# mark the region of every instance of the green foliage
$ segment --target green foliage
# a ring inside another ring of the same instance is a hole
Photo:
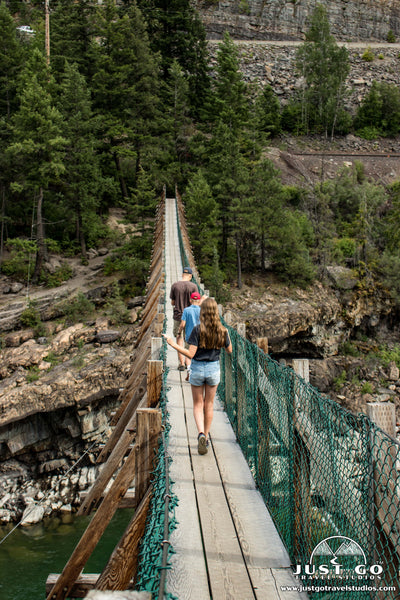
[[[400,133],[400,90],[395,84],[391,84],[384,82],[378,82],[374,81],[369,92],[362,102],[356,115],[355,124],[357,130],[365,130],[367,128],[378,129],[381,135],[392,136]]]
[[[45,273],[44,278],[44,282],[46,286],[50,288],[59,286],[66,281],[72,277],[73,273],[72,268],[67,264],[63,264],[62,266],[56,269],[54,273]]]
[[[396,37],[392,29],[391,28],[388,32],[387,37],[387,39],[386,37],[388,43],[395,43],[396,41]]]
[[[211,193],[211,189],[204,176],[203,172],[200,169],[192,178],[187,188],[184,198],[186,206],[186,214],[196,262],[199,266],[210,261],[213,258],[215,246],[215,238],[217,234],[217,219],[218,211],[217,204]],[[200,237],[198,233],[199,223],[202,230]]]
[[[50,351],[47,356],[46,356],[42,359],[46,362],[50,363],[50,364],[52,368],[59,364],[61,360],[53,351]]]
[[[382,346],[379,348],[378,357],[382,362],[386,368],[390,362],[395,362],[398,368],[400,368],[400,345],[397,344],[390,348],[386,346]]]
[[[369,46],[363,53],[361,57],[362,59],[363,60],[367,62],[372,62],[375,58],[375,56],[373,52]]]
[[[361,388],[361,393],[364,394],[373,394],[374,390],[374,389],[371,383],[369,382],[364,382]]]
[[[58,307],[62,313],[70,322],[75,323],[80,322],[84,318],[90,316],[94,311],[95,307],[93,303],[80,291],[78,294],[70,299],[63,301],[58,304]]]
[[[125,294],[139,294],[144,290],[149,268],[151,245],[152,241],[151,230],[147,230],[141,235],[132,235],[127,242],[120,247],[114,250],[110,255],[106,256],[104,264],[104,273],[107,275],[117,273],[121,275],[125,283]]]
[[[26,380],[29,384],[38,380],[40,376],[40,371],[38,366],[34,364],[34,366],[29,367],[28,372],[26,376]]]
[[[215,297],[216,301],[222,303],[229,302],[230,298],[230,293],[228,287],[224,285],[224,274],[220,268],[218,253],[214,247],[212,263],[208,265],[203,265],[201,272],[201,274],[206,286],[209,290],[211,296]]]
[[[359,129],[357,129],[357,135],[362,138],[368,140],[374,140],[380,137],[380,130],[373,126],[366,126]]]
[[[40,326],[42,322],[39,310],[37,308],[37,304],[33,301],[29,301],[28,306],[22,313],[20,317],[20,322],[23,327],[34,328]]]
[[[339,376],[333,380],[334,387],[337,392],[339,392],[343,387],[347,380],[347,374],[345,370],[343,370]]]
[[[349,341],[345,341],[341,345],[339,349],[339,353],[348,356],[356,357],[360,356],[360,353],[357,348],[353,343]]]
[[[110,295],[106,302],[105,307],[105,314],[109,317],[112,324],[119,325],[130,322],[130,314],[121,296],[121,291],[119,286],[117,282],[114,282]]]
[[[34,260],[37,250],[37,245],[35,241],[21,238],[15,238],[13,239],[8,239],[7,242],[6,247],[10,254],[10,257],[2,262],[1,267],[2,272],[7,275],[23,281],[29,280],[33,273],[33,268]]]
[[[355,257],[357,246],[355,238],[344,237],[342,238],[338,238],[334,240],[334,254],[335,258],[339,263],[343,263],[348,259],[352,259]]]
[[[298,48],[296,59],[296,67],[299,74],[304,80],[304,84],[301,94],[301,111],[302,121],[307,130],[321,132],[333,139],[338,115],[344,111],[345,89],[345,82],[350,70],[349,54],[345,46],[338,46],[330,31],[329,21],[326,8],[321,4],[317,4],[312,14],[310,27],[306,34],[306,42]]]
[[[239,5],[239,13],[241,14],[250,15],[251,12],[248,0],[240,0]]]
[[[257,96],[255,102],[255,114],[257,131],[262,132],[272,138],[278,135],[281,130],[281,110],[278,98],[270,85],[266,85],[263,89]]]

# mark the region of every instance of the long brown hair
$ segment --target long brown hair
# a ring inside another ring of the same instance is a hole
[[[216,302],[213,298],[207,298],[201,303],[200,318],[200,329],[199,346],[206,349],[223,348],[226,343],[226,329],[221,323],[218,310],[218,306]]]

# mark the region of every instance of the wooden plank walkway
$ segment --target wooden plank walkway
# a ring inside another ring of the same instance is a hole
[[[172,568],[168,573],[166,590],[182,600],[300,600],[309,597],[304,593],[282,591],[281,586],[298,586],[290,568],[290,560],[261,496],[256,488],[248,466],[238,445],[228,419],[219,402],[216,403],[211,435],[211,446],[207,455],[199,456],[197,452],[197,433],[192,412],[191,388],[177,368],[178,360],[176,351],[168,348],[167,361],[168,373],[168,408],[171,427],[169,438],[169,453],[172,458],[170,476],[174,483],[173,490],[179,500],[176,512],[178,526],[171,536],[171,542],[175,552],[172,557]],[[177,233],[175,199],[166,199],[166,298],[167,333],[172,336],[173,319],[168,293],[172,283],[180,279],[182,270]]]

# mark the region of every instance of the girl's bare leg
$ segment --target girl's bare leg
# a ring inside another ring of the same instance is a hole
[[[193,411],[195,422],[197,427],[198,433],[205,433],[204,426],[204,385],[200,386],[195,386],[191,386],[192,391],[193,405]]]
[[[205,384],[204,407],[204,431],[206,438],[210,430],[213,417],[214,401],[218,385],[212,386]]]

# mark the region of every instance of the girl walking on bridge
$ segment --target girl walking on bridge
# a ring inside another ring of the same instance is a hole
[[[198,454],[206,454],[208,450],[208,437],[213,417],[214,399],[220,379],[220,369],[219,358],[221,349],[224,348],[228,353],[232,353],[232,345],[226,328],[221,324],[216,301],[212,298],[207,298],[202,302],[200,312],[200,324],[194,327],[187,341],[190,348],[184,350],[174,342],[172,338],[165,336],[169,345],[192,360],[189,381],[191,385],[193,401],[193,411],[198,433]]]

